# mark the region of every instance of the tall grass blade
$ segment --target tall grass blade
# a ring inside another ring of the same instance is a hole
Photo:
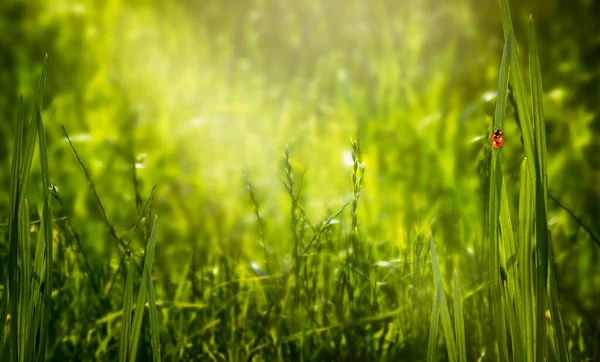
[[[558,300],[558,294],[553,265],[549,265],[549,296],[551,316],[551,320],[554,331],[554,342],[557,357],[559,362],[570,362],[571,358],[569,353],[563,325],[563,321],[561,309]]]
[[[137,352],[144,312],[144,306],[147,294],[148,282],[144,276],[146,272],[150,273],[152,269],[156,239],[157,218],[155,218],[145,253],[145,257],[141,280],[132,327],[130,343],[129,361],[136,361]]]
[[[19,349],[19,354],[21,360],[25,360],[26,349],[28,345],[28,332],[30,327],[38,327],[36,326],[30,326],[30,308],[29,299],[31,276],[30,234],[30,219],[28,202],[24,199],[19,220],[20,244],[20,251],[19,296],[19,313],[18,317],[19,327],[18,335],[20,344]]]
[[[461,297],[460,292],[458,276],[456,270],[454,272],[454,323],[455,327],[454,328],[456,336],[456,340],[458,357],[458,361],[463,362],[467,362],[466,353],[466,346],[464,326],[464,320]]]
[[[535,133],[534,138],[536,154],[535,170],[536,180],[535,184],[536,190],[535,197],[536,247],[537,255],[536,262],[537,276],[536,288],[537,304],[536,308],[537,320],[537,360],[541,361],[546,358],[547,343],[546,338],[546,322],[543,317],[546,309],[546,298],[548,281],[549,255],[549,240],[547,224],[547,191],[545,169],[546,156],[545,143],[545,133],[543,103],[543,94],[539,60],[532,17],[530,17],[529,37],[530,49],[530,62],[531,98]]]
[[[6,322],[8,311],[8,302],[9,304],[8,298],[9,292],[7,288],[7,283],[4,283],[5,287],[2,296],[0,300],[0,357],[4,356],[4,348],[5,344],[4,343],[5,335],[4,331],[5,331]]]
[[[17,225],[17,218],[20,201],[19,192],[19,180],[22,149],[22,144],[24,129],[24,115],[23,96],[21,95],[19,99],[17,113],[17,124],[15,138],[13,145],[13,152],[11,164],[11,201],[9,213],[9,258],[7,278],[3,294],[0,315],[0,357],[3,357],[3,343],[5,335],[4,333],[9,309],[11,314],[15,315],[14,307],[17,304],[10,301],[9,295],[15,293],[10,290],[11,283],[14,290],[16,287],[16,279],[17,261],[16,256],[18,246],[15,239],[18,228]],[[15,342],[19,338],[11,333],[11,346],[14,350]],[[11,322],[11,328],[15,329],[13,322]]]
[[[152,279],[150,270],[145,270],[145,276],[147,280],[148,288],[149,313],[150,319],[151,344],[153,359],[154,362],[161,362],[161,349],[160,345],[159,324],[157,313],[156,302],[156,298]]]
[[[532,101],[535,129],[536,145],[538,160],[539,180],[536,184],[538,199],[536,206],[537,217],[541,219],[538,223],[538,234],[541,228],[541,246],[539,256],[541,266],[547,273],[547,284],[549,284],[549,300],[552,324],[554,331],[556,354],[559,361],[570,361],[562,320],[561,310],[558,301],[558,295],[555,277],[551,260],[552,253],[548,235],[547,222],[547,201],[548,197],[547,172],[547,153],[543,98],[542,78],[533,17],[530,15],[529,25],[530,71],[532,94]],[[540,300],[541,294],[537,294]]]
[[[36,139],[38,135],[37,128],[38,124],[37,113],[41,111],[42,107],[45,83],[46,83],[47,67],[48,56],[46,54],[41,74],[38,82],[38,86],[36,96],[36,100],[29,125],[28,129],[25,129],[23,135],[22,156],[19,173],[20,174],[19,189],[23,194],[19,194],[21,198],[25,198],[26,186],[28,184],[31,168],[31,164],[33,156]]]
[[[126,261],[126,284],[123,299],[123,309],[119,350],[119,361],[126,362],[129,349],[129,343],[131,323],[131,318],[133,299],[133,271],[131,258],[131,254]]]
[[[534,25],[532,16],[529,17],[529,52],[530,74],[531,93],[534,125],[535,133],[535,139],[537,158],[537,167],[539,170],[540,182],[543,189],[543,197],[541,201],[546,211],[547,207],[547,182],[546,161],[547,157],[545,125],[543,103],[543,91],[540,64],[538,52]]]
[[[523,72],[519,60],[517,48],[517,44],[513,29],[508,0],[500,0],[502,22],[505,40],[506,42],[511,41],[513,50],[509,58],[511,67],[510,78],[510,82],[513,87],[514,96],[517,109],[521,121],[520,123],[526,156],[531,160],[535,160],[535,151],[533,133],[533,125],[530,107],[524,80]],[[530,168],[533,177],[534,168]]]
[[[489,263],[491,290],[491,300],[495,329],[497,333],[497,342],[500,361],[504,362],[508,362],[507,340],[505,328],[504,310],[502,305],[503,293],[503,288],[501,287],[500,252],[500,213],[501,191],[503,182],[502,159],[502,148],[492,150],[491,155],[490,188],[490,195],[488,215],[489,219],[489,227],[488,231],[489,235],[490,259]],[[513,43],[511,39],[508,39],[505,44],[501,63],[494,123],[494,127],[500,128],[504,125],[506,103],[508,94],[508,81],[510,73],[509,66],[513,48]]]
[[[51,300],[53,281],[52,269],[53,243],[52,228],[53,230],[52,205],[52,198],[51,185],[49,175],[48,159],[47,155],[46,140],[40,108],[36,105],[35,110],[36,114],[41,168],[43,200],[42,228],[45,241],[45,254],[46,258],[45,273],[45,280],[46,282],[44,294],[44,310],[42,320],[40,339],[40,360],[45,361],[46,347],[50,320]],[[41,102],[41,97],[38,101]]]
[[[12,186],[11,204],[9,215],[9,247],[8,280],[4,294],[7,294],[6,300],[9,305],[8,309],[11,316],[9,328],[10,328],[10,339],[11,361],[18,361],[19,347],[19,341],[18,334],[19,326],[18,319],[19,307],[18,309],[20,288],[18,285],[18,252],[20,245],[19,241],[20,237],[19,225],[20,207],[22,198],[21,177],[21,166],[23,159],[22,144],[25,130],[24,127],[23,100],[21,95],[17,118],[17,133],[15,138],[13,150],[11,182]]]
[[[439,307],[441,296],[443,292],[442,286],[438,285],[435,292],[434,301],[432,309],[430,326],[428,343],[427,356],[427,362],[431,362],[435,361],[435,357],[437,346],[437,335],[439,320]]]
[[[505,268],[507,272],[506,279],[503,286],[505,309],[507,320],[511,333],[512,352],[515,360],[526,360],[526,355],[522,332],[523,325],[521,316],[522,312],[521,307],[523,303],[518,285],[519,278],[516,247],[509,207],[508,197],[506,189],[506,184],[503,178],[502,182],[500,216],[500,223],[502,235],[502,243],[504,248],[505,260]]]
[[[520,173],[519,219],[519,245],[518,249],[519,271],[519,277],[523,306],[522,314],[523,318],[523,326],[524,342],[527,353],[526,361],[535,361],[535,350],[536,342],[535,327],[536,323],[534,290],[535,270],[533,263],[534,243],[534,223],[533,219],[534,211],[534,196],[535,190],[531,173],[526,169],[530,166],[528,158],[524,158],[521,164]]]
[[[448,354],[449,361],[452,362],[457,360],[457,353],[454,333],[445,294],[443,290],[443,283],[441,278],[441,274],[434,243],[433,236],[430,234],[430,246],[432,258],[434,281],[436,288],[442,288],[441,293],[439,297],[440,313],[442,328]]]

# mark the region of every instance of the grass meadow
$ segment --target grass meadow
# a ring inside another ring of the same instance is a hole
[[[596,63],[600,44],[593,14],[600,9],[592,2],[522,2],[503,0],[482,4],[470,1],[309,1],[305,2],[245,1],[106,2],[57,0],[52,3],[9,1],[0,7],[0,43],[6,51],[0,76],[0,297],[0,361],[501,361],[600,361],[600,242],[597,221],[600,210],[597,101],[600,70]],[[491,144],[496,127],[503,131],[500,148]]]

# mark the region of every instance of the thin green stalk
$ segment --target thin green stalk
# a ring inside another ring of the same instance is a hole
[[[456,341],[458,357],[458,361],[463,362],[467,362],[466,351],[466,346],[464,326],[464,320],[461,297],[458,276],[455,269],[454,274],[454,329],[456,336]]]
[[[437,285],[431,314],[427,354],[427,362],[431,362],[435,361],[435,357],[437,348],[437,338],[439,319],[439,307],[441,296],[443,292],[442,285]]]
[[[160,341],[159,324],[156,305],[156,298],[154,289],[154,285],[152,279],[150,270],[148,268],[144,271],[148,289],[149,313],[150,321],[151,343],[153,362],[161,362],[161,350]]]
[[[42,118],[39,108],[36,107],[36,114],[41,168],[43,200],[42,227],[45,243],[45,254],[46,258],[45,271],[45,279],[46,283],[44,293],[43,314],[40,335],[39,359],[45,361],[46,348],[50,323],[51,299],[53,284],[53,275],[52,271],[53,263],[52,259],[53,255],[53,238],[52,197],[47,154],[46,141]]]
[[[523,329],[524,339],[527,356],[527,361],[535,361],[536,338],[535,327],[536,323],[535,306],[535,268],[533,263],[534,243],[534,223],[533,219],[534,213],[534,193],[535,191],[531,174],[527,169],[530,165],[528,159],[525,157],[521,164],[520,175],[519,218],[519,246],[518,250],[519,270],[519,278],[523,303]]]
[[[152,269],[153,263],[156,240],[157,218],[155,218],[145,253],[144,263],[140,287],[138,293],[138,295],[131,333],[129,357],[128,361],[136,361],[136,359],[140,335],[144,312],[144,306],[147,295],[148,281],[146,277],[144,277],[144,273],[150,273]]]
[[[450,362],[455,362],[458,358],[458,354],[456,346],[455,337],[450,316],[445,294],[443,290],[443,284],[439,264],[432,234],[430,236],[430,248],[432,257],[432,261],[434,281],[436,288],[441,288],[440,299],[440,312],[442,328],[448,354],[448,358]]]
[[[131,255],[125,260],[126,266],[126,284],[123,299],[123,309],[119,349],[119,362],[127,362],[127,356],[129,349],[129,345],[131,322],[131,316],[133,300],[133,273]]]
[[[492,150],[491,155],[490,188],[490,196],[488,216],[489,218],[490,257],[489,263],[491,290],[490,290],[492,309],[495,328],[497,335],[497,342],[500,361],[504,362],[508,362],[507,339],[505,329],[505,325],[503,301],[503,289],[501,285],[500,254],[500,213],[501,191],[503,182],[502,159],[502,148]],[[509,62],[512,52],[512,42],[509,38],[505,45],[501,62],[494,122],[494,128],[502,128],[505,117],[505,111],[508,92]]]
[[[254,212],[258,225],[259,234],[264,254],[264,259],[265,267],[267,274],[270,274],[273,270],[270,265],[269,261],[268,252],[264,230],[263,220],[260,213],[259,205],[254,189],[253,185],[247,173],[244,171],[244,178],[247,190],[251,200],[254,207]]]

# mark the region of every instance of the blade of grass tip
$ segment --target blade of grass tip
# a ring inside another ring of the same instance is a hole
[[[126,284],[123,299],[123,308],[120,343],[119,350],[119,361],[126,362],[129,349],[129,342],[131,323],[131,318],[133,299],[133,269],[131,260],[132,256],[130,254],[126,261]]]
[[[47,72],[48,54],[45,54],[44,61],[41,74],[39,79],[38,81],[38,85],[36,97],[36,103],[39,109],[41,110],[43,105],[43,100],[45,85],[46,84]]]
[[[499,217],[500,211],[501,187],[503,182],[502,163],[502,148],[492,150],[491,157],[489,219],[489,229],[491,253],[490,269],[492,281],[492,286],[499,287],[500,276],[499,241]],[[512,42],[509,38],[505,45],[502,58],[499,77],[498,92],[494,121],[494,128],[501,128],[504,122],[507,96],[508,92],[509,66],[509,61],[512,50]]]
[[[430,326],[428,345],[427,356],[427,362],[431,362],[435,361],[435,357],[437,346],[437,338],[439,314],[439,306],[440,296],[442,292],[443,294],[442,286],[438,285],[436,289],[432,310]]]
[[[147,278],[143,277],[146,270],[151,273],[153,262],[156,238],[157,218],[155,218],[147,246],[142,274],[141,283],[138,293],[138,295],[132,328],[130,343],[129,361],[136,361],[137,351],[140,334],[141,325],[143,320],[145,299],[147,295]]]
[[[466,347],[464,327],[464,321],[460,291],[458,278],[456,270],[454,272],[454,316],[456,340],[458,355],[458,361],[465,362],[467,361],[466,354]]]
[[[436,287],[441,287],[442,291],[440,295],[440,311],[442,328],[448,354],[449,361],[452,362],[457,360],[457,354],[454,333],[445,294],[443,290],[443,283],[441,278],[441,274],[436,251],[432,234],[430,234],[430,246],[432,258],[434,281]]]
[[[38,111],[41,112],[43,101],[44,89],[46,81],[48,56],[46,54],[43,65],[41,74],[38,82],[38,86],[36,95],[36,99],[29,126],[24,133],[24,139],[25,143],[22,145],[24,154],[24,160],[22,160],[20,172],[20,190],[22,190],[23,195],[20,196],[25,199],[26,186],[28,182],[30,174],[31,166],[37,134],[37,115]]]
[[[547,193],[545,171],[545,160],[546,156],[545,143],[542,82],[532,17],[530,17],[529,35],[530,47],[530,72],[532,96],[531,101],[533,111],[532,115],[535,123],[535,147],[536,151],[535,174],[535,183],[536,191],[535,196],[536,248],[537,252],[536,265],[537,271],[536,275],[537,279],[536,286],[537,305],[536,309],[537,321],[537,360],[541,361],[546,358],[547,343],[546,338],[546,322],[543,317],[546,309],[546,300],[548,280],[549,258],[549,243],[546,212],[547,208]]]
[[[500,68],[498,88],[497,98],[494,121],[494,128],[502,128],[504,124],[505,115],[508,96],[508,85],[510,73],[510,58],[513,52],[513,41],[509,38],[506,42],[503,50],[503,54]]]
[[[17,116],[17,128],[13,145],[13,154],[11,166],[11,195],[12,215],[14,216],[17,209],[14,207],[18,207],[20,202],[18,194],[19,192],[19,178],[21,166],[20,165],[22,161],[22,147],[24,128],[24,112],[23,97],[21,93],[18,105]]]
[[[513,87],[515,101],[517,106],[517,110],[521,121],[521,130],[523,138],[526,156],[531,160],[535,160],[535,149],[534,145],[532,117],[525,85],[523,73],[519,60],[517,48],[517,44],[513,29],[508,0],[500,0],[501,12],[504,35],[506,41],[511,40],[513,50],[510,59],[511,70],[510,75],[510,81]],[[534,169],[530,168],[533,177]]]
[[[173,299],[175,302],[182,301],[183,292],[189,275],[193,260],[193,257],[190,257],[190,259],[186,264],[178,282],[174,298]]]
[[[502,302],[502,293],[500,273],[500,234],[499,236],[500,226],[499,220],[500,212],[501,190],[503,181],[502,160],[502,148],[492,150],[491,155],[490,188],[490,196],[488,216],[489,217],[490,259],[489,265],[490,271],[492,308],[495,328],[497,335],[497,340],[499,356],[500,361],[504,362],[508,361],[507,339],[506,335],[504,313]],[[507,39],[502,56],[499,78],[498,91],[494,122],[494,126],[501,128],[504,123],[506,103],[508,92],[508,79],[511,73],[509,61],[513,52],[513,43],[512,39]]]
[[[10,324],[10,348],[13,353],[11,353],[11,361],[18,361],[18,297],[19,293],[18,280],[18,260],[19,238],[20,234],[19,229],[19,219],[21,200],[23,199],[21,183],[21,170],[24,159],[23,144],[25,136],[25,126],[23,100],[21,95],[19,103],[17,119],[17,131],[13,147],[12,169],[11,180],[12,187],[11,203],[9,215],[9,255],[7,287],[5,293],[9,293],[7,297],[8,306],[11,317]]]
[[[52,256],[53,238],[52,231],[53,227],[52,210],[52,197],[47,154],[46,141],[40,108],[36,105],[35,110],[36,114],[41,168],[42,183],[43,203],[42,228],[45,240],[45,254],[46,258],[45,273],[45,277],[46,283],[43,302],[44,308],[40,336],[40,360],[45,361],[45,356],[50,317],[51,305],[51,299],[53,283],[52,266]]]
[[[519,216],[519,246],[518,250],[519,258],[519,280],[521,284],[523,305],[523,329],[525,345],[527,352],[527,356],[526,361],[535,361],[535,331],[534,327],[536,318],[535,311],[534,281],[536,280],[535,271],[533,263],[533,243],[534,233],[533,229],[534,201],[534,191],[533,180],[530,172],[526,169],[530,167],[528,158],[524,158],[521,164],[520,177]]]
[[[146,270],[144,271],[147,281],[148,289],[149,311],[150,320],[151,340],[151,344],[153,359],[154,362],[161,362],[160,334],[159,336],[159,325],[156,306],[156,300],[154,288],[150,270]]]
[[[547,211],[547,185],[546,162],[547,157],[546,140],[545,125],[543,103],[543,90],[540,65],[533,18],[530,14],[529,23],[529,49],[530,77],[532,104],[536,146],[538,167],[540,171],[540,175],[544,198],[543,199],[544,206]]]

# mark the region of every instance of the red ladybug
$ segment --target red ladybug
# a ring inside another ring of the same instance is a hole
[[[499,128],[495,128],[492,135],[491,141],[494,148],[498,149],[502,147],[504,143],[503,133],[501,129]]]

